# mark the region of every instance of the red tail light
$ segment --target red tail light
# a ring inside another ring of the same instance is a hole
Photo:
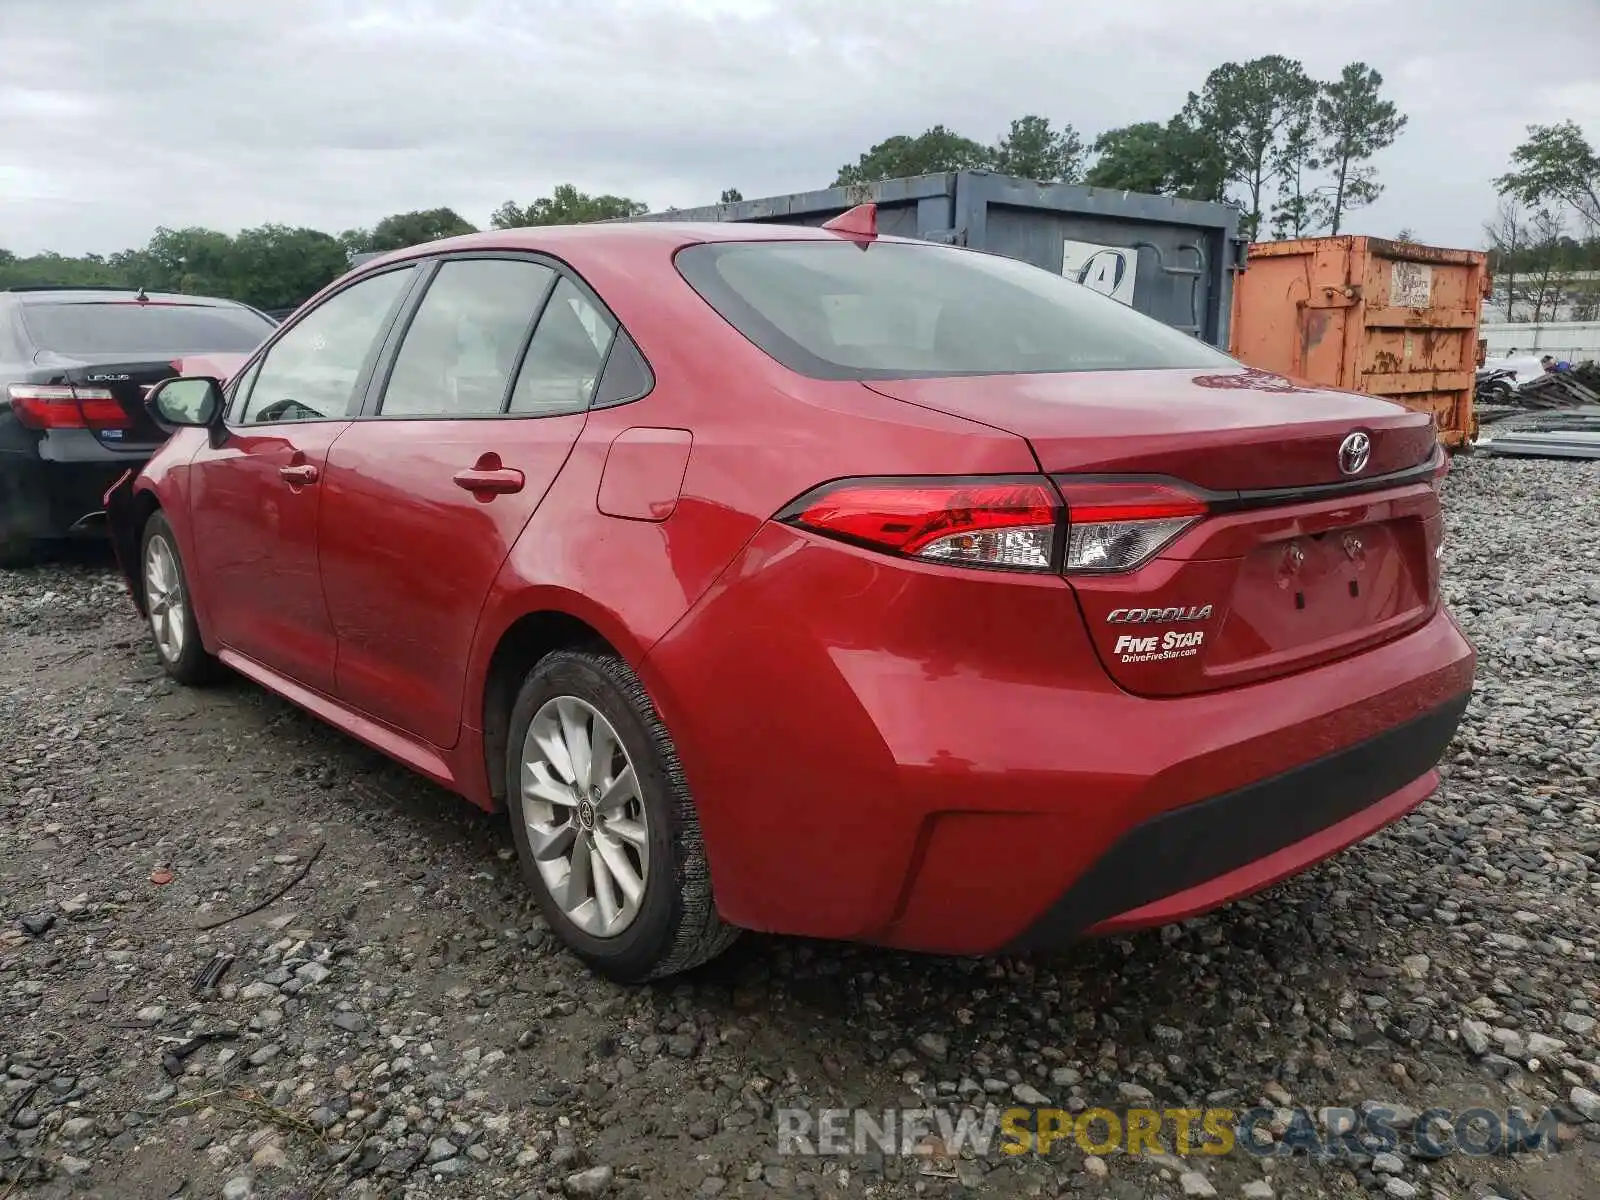
[[[1145,563],[1208,512],[1207,502],[1177,487],[1160,483],[1056,479],[1066,503],[1069,530],[1064,563],[1065,571],[1102,573],[1128,571]]]
[[[854,479],[826,485],[798,499],[777,516],[779,520],[830,537],[898,555],[954,565],[1046,572],[1054,567],[1061,512],[1059,496],[1044,477],[950,479],[938,478]]]
[[[1025,477],[953,479],[951,478],[850,479],[821,487],[790,504],[776,519],[820,534],[889,553],[950,564],[1015,570],[1107,573],[1129,571],[1145,563],[1209,511],[1206,501],[1171,484]]]
[[[61,429],[124,429],[132,427],[131,419],[115,396],[108,389],[55,385],[11,384],[7,389],[12,409],[20,423],[26,427],[38,430]]]

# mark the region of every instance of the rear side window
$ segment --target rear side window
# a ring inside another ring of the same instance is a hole
[[[653,376],[639,349],[627,332],[619,329],[613,341],[593,402],[595,407],[604,407],[627,402],[645,395],[653,385]]]
[[[1164,368],[1208,369],[1235,365],[1232,359],[1191,337],[1063,277],[1011,259],[947,247],[888,242],[798,242],[706,243],[681,250],[675,262],[687,282],[754,344],[791,370],[822,379],[858,379]]]
[[[563,277],[556,287],[537,325],[511,399],[510,412],[526,415],[545,415],[582,410],[588,406],[604,369],[617,326],[613,319],[589,300],[571,280]]]
[[[444,417],[500,414],[526,336],[555,275],[551,268],[537,263],[510,259],[445,260],[434,277],[409,326],[394,363],[380,409],[381,416]]]
[[[140,356],[203,352],[249,352],[274,331],[275,324],[248,309],[229,306],[100,301],[67,303],[28,303],[21,306],[22,321],[36,348],[65,355],[88,354]]]

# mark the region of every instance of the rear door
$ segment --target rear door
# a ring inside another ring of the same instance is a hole
[[[320,548],[322,576],[338,645],[337,696],[351,706],[440,748],[453,746],[459,734],[467,661],[481,608],[509,551],[557,475],[579,434],[617,327],[588,290],[556,266],[527,255],[453,256],[441,261],[398,343],[385,379],[375,381],[367,414],[334,444],[327,466]]]
[[[223,434],[202,445],[189,466],[193,555],[199,569],[198,586],[214,636],[229,648],[311,688],[330,693],[333,689],[335,642],[318,570],[317,532],[328,450],[345,430],[386,335],[418,271],[408,266],[363,279],[333,294],[287,329],[241,377]]]

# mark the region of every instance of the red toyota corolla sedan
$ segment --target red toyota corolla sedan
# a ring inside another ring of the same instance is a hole
[[[1188,917],[1284,878],[1370,834],[1422,802],[1471,692],[1475,654],[1439,601],[1441,455],[1429,417],[1373,398],[1301,387],[1255,370],[1073,282],[1006,258],[883,236],[860,209],[828,228],[640,223],[494,232],[430,243],[366,263],[303,306],[230,380],[168,380],[150,399],[173,438],[107,500],[122,563],[167,672],[196,683],[222,663],[486,808],[508,810],[526,877],[555,931],[592,966],[624,981],[663,976],[707,961],[747,928],[961,954],[1025,949]]]

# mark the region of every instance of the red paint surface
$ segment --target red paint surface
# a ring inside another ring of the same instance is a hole
[[[471,649],[482,607],[510,551],[555,478],[585,422],[583,413],[532,420],[368,420],[353,423],[331,448],[324,482],[321,539],[322,576],[328,612],[339,643],[334,698],[435,747],[454,747],[461,729],[463,693]],[[500,494],[466,490],[454,480],[463,469],[491,473],[510,469],[523,473],[521,490]]]
[[[172,362],[173,369],[181,376],[208,376],[224,381],[231,379],[235,372],[249,360],[249,354],[217,353],[206,355],[193,355],[181,357]]]
[[[349,426],[344,421],[264,426],[238,432],[214,446],[196,431],[185,431],[156,454],[147,473],[185,445],[196,449],[187,469],[190,535],[183,554],[206,633],[218,643],[265,663],[308,688],[332,689],[335,636],[324,598],[319,559],[319,516],[324,493],[320,484],[298,485],[284,478],[283,470],[325,466],[329,447]]]
[[[1241,370],[1225,374],[1163,371],[1131,371],[957,379],[874,381],[873,388],[912,403],[1020,432],[1030,440],[1045,471],[1085,473],[1117,472],[1171,475],[1208,489],[1257,490],[1340,482],[1337,453],[1340,441],[1354,429],[1368,430],[1373,442],[1368,474],[1380,475],[1421,463],[1433,451],[1436,439],[1427,416],[1366,396],[1304,388],[1282,390],[1269,382],[1276,377]]]
[[[663,521],[671,516],[677,505],[693,442],[691,431],[678,429],[633,428],[624,431],[610,444],[596,502],[599,510],[604,515],[636,520]]]
[[[822,224],[821,228],[838,233],[847,235],[872,238],[877,236],[877,213],[876,204],[868,202],[854,207]]]
[[[135,483],[160,502],[177,531],[208,645],[253,678],[481,805],[492,806],[485,697],[490,664],[507,631],[529,614],[558,613],[583,622],[638,670],[673,735],[700,813],[720,909],[746,927],[956,951],[992,950],[1019,932],[1132,824],[1327,755],[1424,713],[1470,688],[1474,653],[1437,602],[1438,497],[1426,485],[1206,518],[1129,576],[1068,579],[910,562],[774,524],[772,514],[824,481],[859,476],[1140,472],[1223,490],[1309,485],[1335,480],[1338,439],[1355,427],[1374,435],[1374,472],[1414,465],[1433,447],[1424,419],[1377,400],[1298,387],[1259,372],[1145,372],[856,384],[802,380],[765,357],[687,288],[670,263],[677,247],[700,238],[834,238],[824,231],[741,225],[712,230],[645,224],[479,234],[397,253],[391,260],[468,249],[543,249],[569,263],[607,302],[649,359],[657,384],[644,399],[583,415],[521,419],[337,421],[174,435]],[[1202,657],[1131,668],[1109,661],[1107,611],[1133,602],[1215,606]],[[1351,597],[1337,556],[1313,557],[1306,608],[1279,593],[1272,555],[1356,528],[1372,529],[1382,584]],[[1308,863],[1368,827],[1351,823],[1150,911],[1157,917],[1220,901]],[[519,490],[463,488],[462,472],[522,475]],[[1430,776],[1363,816],[1380,824],[1432,784]],[[317,465],[317,482],[292,486],[280,467]]]

